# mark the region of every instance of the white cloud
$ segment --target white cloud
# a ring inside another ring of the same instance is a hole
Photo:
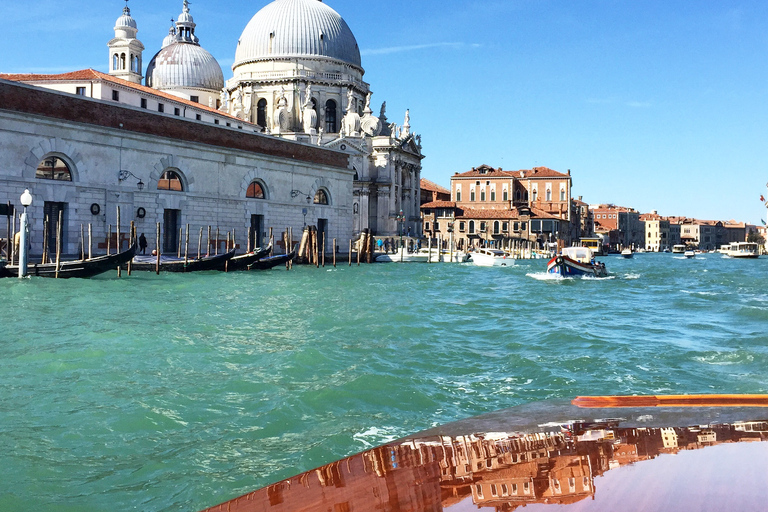
[[[468,45],[460,42],[443,42],[441,43],[433,43],[417,45],[408,45],[362,50],[361,55],[365,56],[378,55],[382,55],[415,51],[434,48],[451,48],[458,49],[468,46],[472,48],[477,48],[481,46],[478,44],[472,44]]]

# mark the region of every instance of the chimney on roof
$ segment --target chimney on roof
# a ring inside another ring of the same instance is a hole
[[[567,175],[570,176],[571,174],[571,172],[569,168],[567,171]]]
[[[578,196],[578,201],[582,201],[582,196],[580,196],[582,195]]]

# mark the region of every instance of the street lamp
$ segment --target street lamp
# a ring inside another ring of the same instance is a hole
[[[141,191],[143,190],[145,184],[142,181],[142,180],[129,171],[125,170],[120,170],[118,174],[118,179],[120,183],[126,180],[130,177],[132,177],[138,180],[137,185],[138,190]]]
[[[396,220],[399,224],[400,249],[400,257],[402,262],[404,249],[403,246],[403,224],[405,220],[405,216],[403,210],[401,209],[396,217]]]
[[[26,189],[20,198],[21,203],[24,208],[20,221],[20,232],[19,255],[19,278],[23,278],[27,275],[28,259],[28,241],[29,231],[27,213],[27,207],[31,205],[33,198],[28,189]]]

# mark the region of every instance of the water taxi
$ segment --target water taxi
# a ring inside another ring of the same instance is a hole
[[[549,260],[546,272],[563,276],[583,276],[606,277],[608,274],[604,264],[595,261],[593,251],[586,247],[570,247],[562,249],[561,254]]]
[[[679,254],[684,254],[686,251],[686,245],[682,244],[676,244],[678,245],[673,245],[672,249],[672,253]]]
[[[684,251],[684,256],[687,258],[695,258],[696,254],[696,252],[692,250],[688,250]]]
[[[471,260],[475,265],[488,267],[497,266],[512,266],[515,264],[513,259],[505,252],[501,250],[495,249],[480,248],[470,253]]]
[[[401,249],[394,253],[389,253],[381,254],[375,258],[375,262],[416,262],[425,263],[429,262],[433,263],[446,262],[462,263],[469,261],[469,254],[462,251],[457,251],[439,250],[436,248],[422,248],[417,251],[413,252],[404,251]]]
[[[757,243],[751,242],[735,242],[730,244],[725,254],[732,258],[759,258],[759,247]]]
[[[632,258],[633,256],[633,252],[631,248],[625,248],[620,253],[622,257],[627,258]]]

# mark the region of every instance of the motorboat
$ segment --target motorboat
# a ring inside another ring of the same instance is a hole
[[[672,246],[672,253],[679,254],[684,254],[686,251],[686,245],[682,244],[677,244]]]
[[[429,260],[430,254],[428,249],[424,251],[419,250],[414,252],[409,252],[405,247],[401,247],[395,253],[387,253],[378,255],[375,259],[376,262],[416,262],[425,263]]]
[[[560,254],[550,259],[547,265],[547,272],[564,276],[582,276],[605,277],[608,275],[604,263],[596,262],[592,250],[586,247],[567,247],[562,250]]]
[[[732,258],[759,258],[759,247],[757,243],[751,242],[735,242],[730,244],[730,245],[726,252],[727,255]]]
[[[620,255],[625,258],[632,258],[633,256],[633,252],[631,248],[626,248],[621,251]]]
[[[684,252],[684,256],[687,258],[695,258],[696,254],[695,251],[691,250],[687,250]]]
[[[470,253],[471,260],[476,266],[493,267],[513,266],[515,264],[514,260],[504,251],[497,249],[480,248],[475,250]]]
[[[461,263],[469,261],[469,254],[465,252],[461,251],[438,250],[437,248],[423,248],[418,251],[420,253],[426,253],[428,257],[428,262],[436,263],[437,262],[446,262]]]

